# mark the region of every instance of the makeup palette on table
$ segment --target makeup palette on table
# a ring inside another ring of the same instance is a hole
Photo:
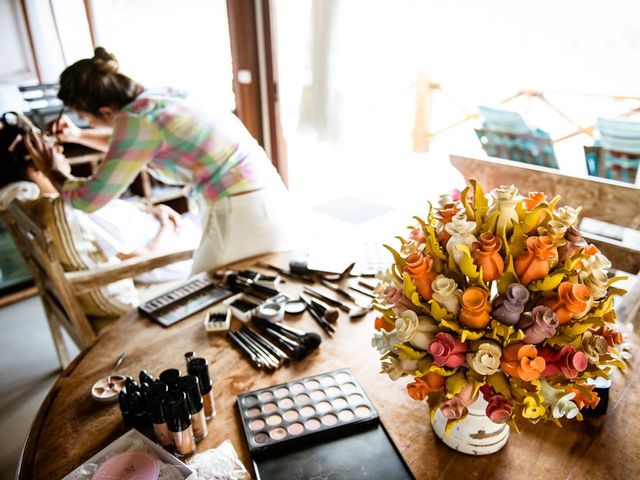
[[[365,478],[373,480],[406,479],[414,478],[381,422],[377,411],[354,376],[350,369],[341,369],[241,394],[237,398],[237,404],[257,478],[263,480],[322,478]]]

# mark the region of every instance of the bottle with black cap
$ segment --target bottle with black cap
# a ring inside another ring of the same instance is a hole
[[[209,420],[216,415],[215,402],[212,387],[212,381],[210,377],[208,366],[208,362],[204,357],[192,358],[188,365],[188,374],[198,377],[200,393],[204,402],[204,410],[206,419]]]
[[[126,391],[122,389],[118,396],[118,401],[123,420],[126,427],[130,428],[135,427],[134,418],[131,412],[131,408]]]
[[[131,408],[131,415],[132,413],[135,428],[142,429],[150,424],[150,419],[147,411],[146,400],[143,394],[140,390],[135,390],[132,392],[127,392],[128,401]]]
[[[187,405],[186,396],[184,392],[177,390],[169,392],[164,398],[163,406],[169,431],[170,431],[171,439],[174,446],[174,454],[180,458],[187,457],[195,452],[196,446]]]
[[[151,385],[154,381],[154,378],[144,369],[139,372],[139,378],[140,384],[141,386],[145,384]]]
[[[181,373],[178,369],[172,368],[167,369],[160,373],[159,377],[160,381],[164,383],[168,386],[169,390],[177,389],[177,383]]]
[[[188,407],[191,415],[191,420],[194,436],[196,441],[199,441],[208,435],[206,419],[204,412],[204,403],[199,390],[199,382],[198,377],[191,375],[185,375],[180,378],[178,383],[180,390],[186,394]]]
[[[148,388],[146,395],[147,403],[147,407],[157,441],[164,448],[169,448],[172,444],[171,435],[167,423],[162,402],[166,396],[168,391],[167,385],[158,381],[151,384]]]

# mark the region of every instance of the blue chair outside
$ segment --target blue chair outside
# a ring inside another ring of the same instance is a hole
[[[585,157],[589,175],[630,183],[636,183],[640,161],[640,121],[626,118],[597,118],[597,125],[600,138],[595,143],[594,147],[585,147]]]
[[[538,128],[529,126],[519,113],[492,107],[480,106],[479,109],[483,117],[483,127],[475,130],[484,150],[489,156],[517,161],[523,163],[557,169],[558,165],[551,137],[548,133]]]

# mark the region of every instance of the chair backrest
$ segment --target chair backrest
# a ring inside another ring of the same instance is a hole
[[[486,190],[505,184],[514,184],[523,192],[542,191],[551,196],[559,195],[563,198],[561,203],[575,206],[582,205],[581,216],[635,230],[640,230],[640,188],[630,185],[598,178],[583,178],[564,174],[556,170],[523,164],[495,158],[483,159],[463,156],[451,155],[451,163],[467,178],[476,178]],[[619,241],[592,234],[583,234],[586,238],[597,246],[611,261],[615,268],[635,274],[640,271],[640,249],[624,244]]]
[[[483,119],[482,127],[474,130],[483,148],[488,156],[513,160],[528,164],[552,168],[559,168],[554,150],[553,143],[548,133],[536,128],[529,126],[518,112],[487,106],[478,106]]]
[[[40,295],[54,338],[57,349],[63,340],[55,337],[61,333],[57,327],[62,326],[81,349],[90,345],[95,338],[95,332],[65,275],[64,269],[54,246],[53,236],[49,229],[38,217],[35,212],[43,202],[62,202],[60,198],[41,199],[26,201],[13,200],[4,210],[0,209],[0,214],[17,247],[28,265]],[[61,358],[62,364],[66,363],[65,359]]]
[[[585,147],[585,157],[589,175],[635,184],[638,180],[638,172],[640,164],[640,121],[626,118],[597,118],[599,138],[595,146],[591,147]]]

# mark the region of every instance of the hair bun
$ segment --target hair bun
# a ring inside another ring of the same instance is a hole
[[[91,60],[101,73],[117,73],[119,68],[119,63],[116,57],[112,54],[102,47],[97,47],[94,51],[94,56]]]

